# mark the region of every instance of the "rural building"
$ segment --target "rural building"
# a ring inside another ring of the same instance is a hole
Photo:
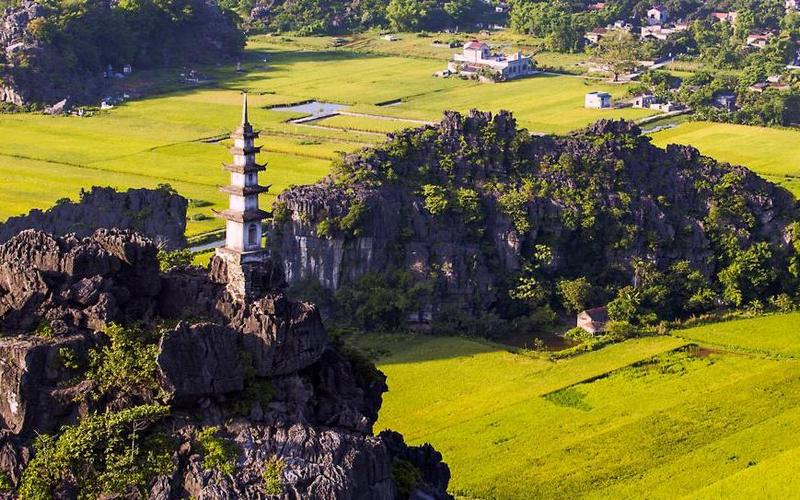
[[[508,3],[504,2],[499,2],[495,7],[495,12],[498,13],[506,13],[510,10],[510,6]]]
[[[591,309],[585,310],[577,315],[577,326],[589,333],[594,334],[603,332],[606,324],[609,320],[606,307],[599,307]]]
[[[753,33],[749,34],[746,40],[746,44],[747,46],[760,49],[765,47],[767,44],[775,35],[771,32],[763,32],[761,33]]]
[[[648,107],[651,109],[667,113],[671,112],[678,111],[685,107],[681,104],[670,101],[662,103],[658,102],[653,103]]]
[[[617,29],[624,30],[629,32],[633,32],[633,26],[629,23],[622,20],[616,20],[611,24],[607,25],[606,29],[610,30]]]
[[[585,33],[584,37],[588,44],[597,44],[600,40],[609,30],[605,28],[599,27]]]
[[[737,16],[737,12],[730,11],[732,12],[712,12],[712,18],[719,22],[725,22],[732,25],[735,24]]]
[[[668,20],[668,15],[666,9],[662,6],[655,6],[650,8],[647,12],[647,23],[652,26],[657,25],[661,25],[665,24]]]
[[[398,40],[397,36],[391,34],[386,34],[388,35],[384,35],[382,38],[387,41],[393,42]]]
[[[787,12],[795,11],[800,10],[800,0],[785,0],[785,8]]]
[[[633,108],[641,108],[645,109],[650,108],[650,106],[658,101],[654,95],[650,94],[644,94],[646,95],[641,95],[634,98],[632,104]]]
[[[713,103],[715,107],[721,108],[729,110],[734,110],[736,107],[736,94],[729,92],[723,92],[714,95],[712,99]]]
[[[453,73],[459,73],[465,75],[478,75],[483,71],[489,70],[504,79],[511,79],[532,74],[534,69],[533,62],[530,57],[525,56],[519,51],[510,56],[492,53],[487,43],[473,40],[464,45],[462,53],[454,55],[452,60],[448,63],[448,70]]]
[[[604,3],[606,2],[599,2],[588,5],[588,10],[593,11],[599,11],[605,9],[606,4]]]
[[[610,93],[599,91],[593,91],[595,92],[590,92],[585,95],[585,108],[594,109],[603,109],[612,107],[612,101]]]
[[[781,91],[785,91],[790,89],[790,85],[778,81],[771,82],[773,81],[759,82],[748,87],[748,90],[752,92],[762,93],[766,90],[771,89]]]
[[[122,69],[123,74],[128,75],[132,73],[132,66],[129,64],[125,64]]]
[[[672,34],[688,30],[688,25],[684,23],[681,23],[670,26],[655,25],[647,26],[640,27],[640,38],[643,40],[651,39],[652,40],[667,40]]]

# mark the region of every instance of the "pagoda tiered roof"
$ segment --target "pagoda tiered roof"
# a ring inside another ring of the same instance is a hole
[[[234,155],[245,155],[256,154],[261,151],[262,146],[254,146],[247,148],[231,147],[229,150],[230,153]]]
[[[250,165],[223,164],[223,169],[227,171],[241,174],[252,173],[258,172],[266,170],[266,164],[259,164],[255,163]]]
[[[220,212],[214,210],[214,214],[218,217],[231,221],[243,223],[254,221],[260,221],[267,217],[268,213],[260,209],[251,209],[243,211],[239,211],[227,209]]]
[[[269,191],[269,186],[261,186],[259,185],[242,187],[242,186],[227,185],[220,187],[220,191],[231,195],[242,196],[259,195],[257,194],[265,193]]]

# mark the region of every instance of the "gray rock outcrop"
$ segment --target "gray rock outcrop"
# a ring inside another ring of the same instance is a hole
[[[88,236],[101,228],[113,228],[134,230],[168,249],[182,248],[185,244],[185,240],[187,200],[179,195],[166,189],[132,189],[122,192],[106,187],[94,187],[89,191],[82,192],[78,202],[67,201],[60,203],[45,211],[35,209],[26,215],[10,218],[0,224],[0,243],[4,243],[25,229],[37,229],[56,236],[63,236],[73,234],[80,238]]]
[[[99,230],[87,237],[56,237],[37,230],[26,230],[0,246],[0,397],[0,471],[17,486],[34,452],[31,441],[40,433],[58,433],[64,425],[74,425],[88,415],[117,411],[139,404],[166,404],[171,412],[153,431],[167,434],[173,444],[174,471],[168,476],[155,476],[148,486],[149,498],[259,499],[276,497],[266,492],[263,475],[268,460],[281,460],[280,499],[398,499],[392,467],[400,459],[421,471],[416,493],[435,499],[446,499],[450,471],[433,449],[408,447],[397,434],[374,436],[372,432],[386,387],[384,375],[330,343],[315,306],[291,301],[284,293],[275,267],[267,264],[263,272],[272,277],[275,288],[246,304],[231,297],[225,285],[198,268],[180,267],[161,274],[156,257],[157,245],[130,230]],[[111,324],[130,325],[155,352],[153,376],[158,387],[134,386],[101,393],[100,381],[88,375],[86,362],[110,344],[106,331]],[[236,450],[232,473],[207,467],[196,438],[200,430],[213,426]],[[67,474],[55,488],[57,498],[76,498],[79,479]]]

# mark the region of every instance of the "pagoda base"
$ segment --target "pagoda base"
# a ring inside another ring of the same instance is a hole
[[[282,274],[269,257],[268,251],[264,249],[256,251],[240,252],[223,247],[216,249],[215,255],[211,262],[211,277],[213,281],[226,284],[228,291],[236,298],[243,301],[247,301],[263,296],[270,291],[280,286],[283,281]]]

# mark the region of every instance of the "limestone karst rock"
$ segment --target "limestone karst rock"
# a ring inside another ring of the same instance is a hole
[[[28,229],[37,229],[56,236],[74,234],[80,237],[89,236],[99,228],[113,228],[134,230],[169,249],[184,247],[185,239],[187,200],[169,189],[132,189],[125,191],[119,191],[106,187],[94,187],[90,190],[83,192],[79,201],[60,203],[45,211],[35,209],[26,215],[10,218],[0,224],[0,244],[7,241],[22,231]]]
[[[291,301],[278,286],[248,304],[232,299],[224,286],[199,268],[181,267],[159,272],[154,242],[124,230],[100,230],[87,237],[55,237],[36,230],[26,230],[0,246],[0,383],[4,396],[0,400],[0,472],[17,486],[34,452],[32,442],[39,433],[55,433],[89,415],[118,411],[136,404],[167,403],[171,412],[153,430],[169,435],[175,471],[154,478],[149,485],[149,498],[247,499],[276,498],[266,494],[263,475],[267,462],[276,458],[283,463],[280,498],[329,499],[393,499],[399,497],[392,470],[398,459],[412,463],[421,472],[417,490],[425,498],[444,499],[450,472],[432,447],[409,448],[398,434],[372,435],[386,378],[373,367],[358,366],[328,338],[315,306]],[[158,388],[113,389],[96,396],[99,382],[86,375],[86,367],[63,361],[66,352],[76,360],[86,360],[90,353],[110,344],[103,330],[113,323],[138,328],[142,336],[156,334],[154,372]],[[203,453],[194,440],[200,428],[216,427],[236,448],[234,472],[227,473],[204,466]],[[67,475],[55,486],[58,498],[76,498],[75,478]]]
[[[333,174],[314,185],[294,187],[278,195],[273,208],[276,215],[268,239],[274,258],[282,263],[289,285],[312,278],[333,291],[367,273],[396,268],[408,271],[421,281],[436,275],[433,309],[449,303],[478,312],[493,307],[506,277],[520,271],[542,245],[552,252],[547,271],[553,278],[585,276],[593,282],[607,282],[612,272],[616,282],[630,282],[634,273],[629,262],[640,257],[663,269],[682,259],[708,277],[716,276],[719,247],[714,245],[715,228],[723,227],[738,238],[743,247],[759,241],[786,247],[788,225],[797,218],[797,203],[788,191],[764,180],[745,168],[720,163],[687,146],[655,147],[633,122],[603,120],[570,135],[536,137],[517,127],[510,113],[471,112],[466,115],[448,111],[439,124],[393,133],[387,143],[346,156]],[[473,212],[457,198],[459,191],[476,197]],[[425,188],[442,208],[435,214],[426,204]]]

